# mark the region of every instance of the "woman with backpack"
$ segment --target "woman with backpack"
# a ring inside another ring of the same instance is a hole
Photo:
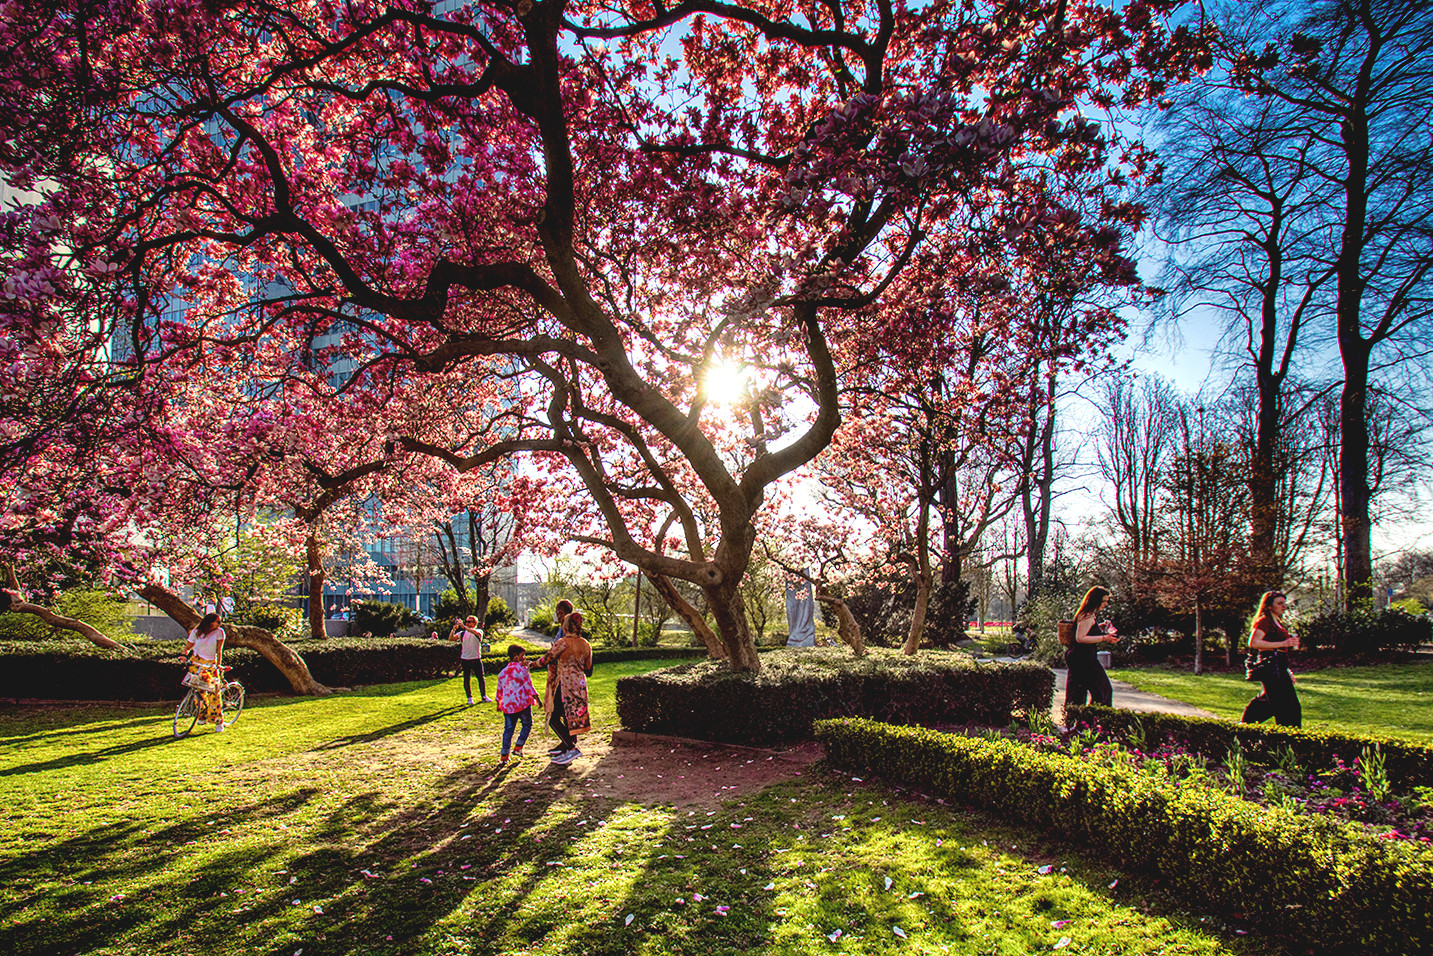
[[[1115,643],[1118,639],[1114,627],[1107,621],[1096,623],[1097,614],[1107,606],[1111,591],[1101,586],[1094,586],[1087,591],[1074,617],[1073,635],[1065,653],[1067,676],[1065,707],[1084,704],[1088,695],[1096,705],[1112,706],[1112,686],[1097,656],[1096,646],[1101,643]]]

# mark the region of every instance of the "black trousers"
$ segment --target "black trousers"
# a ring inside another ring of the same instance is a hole
[[[1293,680],[1286,663],[1276,658],[1275,671],[1271,678],[1263,682],[1263,692],[1251,700],[1246,707],[1241,718],[1243,723],[1258,723],[1273,717],[1277,725],[1300,727],[1302,719],[1301,706]]]
[[[1091,645],[1085,645],[1091,649],[1086,651],[1083,647],[1072,647],[1066,651],[1065,658],[1068,670],[1065,706],[1086,704],[1087,695],[1096,704],[1112,706],[1112,686]]]
[[[485,686],[484,674],[481,659],[462,659],[463,676],[465,696],[472,699],[471,682],[471,676],[476,673],[478,680],[480,693],[480,697],[487,697]]]
[[[565,750],[577,749],[577,740],[570,732],[567,725],[561,690],[560,687],[554,690],[553,709],[549,717],[548,725],[554,731]]]

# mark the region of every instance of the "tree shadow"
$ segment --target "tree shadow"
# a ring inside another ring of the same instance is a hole
[[[321,751],[371,743],[433,722],[469,709],[459,705],[446,708],[427,714],[422,715],[369,732],[342,737],[317,745],[311,749],[315,751]]]
[[[0,883],[12,891],[0,900],[0,952],[38,954],[92,952],[112,944],[118,936],[137,929],[154,938],[170,938],[213,908],[211,896],[163,891],[164,907],[150,907],[146,901],[177,872],[205,839],[216,831],[256,822],[278,821],[308,804],[322,792],[316,787],[302,787],[280,797],[270,797],[241,806],[216,806],[203,821],[188,819],[153,831],[144,824],[127,820],[108,823],[39,849],[15,854],[0,862]],[[260,844],[234,844],[205,870],[215,881],[230,882],[236,872],[259,865],[268,851]],[[126,898],[105,896],[114,883],[135,884],[147,888]],[[61,883],[39,894],[22,895],[19,887]],[[85,914],[85,918],[51,919],[54,913]]]
[[[69,754],[49,760],[0,769],[0,777],[34,773],[67,768],[100,762],[104,760],[157,747],[181,742],[170,731],[159,736],[87,752]]]

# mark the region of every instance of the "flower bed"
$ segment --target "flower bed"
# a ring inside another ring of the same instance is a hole
[[[1266,809],[1215,786],[1190,786],[1169,777],[1161,760],[1136,760],[1120,748],[1076,733],[1069,742],[1052,736],[1033,743],[1001,738],[995,731],[970,737],[849,719],[819,722],[817,733],[833,766],[881,775],[885,780],[986,807],[1092,847],[1113,861],[1144,871],[1206,905],[1275,930],[1294,931],[1317,952],[1402,954],[1433,951],[1433,912],[1425,905],[1433,889],[1433,849],[1416,841],[1375,839],[1359,826],[1275,807]]]

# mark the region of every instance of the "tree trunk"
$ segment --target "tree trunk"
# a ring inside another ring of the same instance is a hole
[[[739,574],[725,577],[722,583],[714,587],[703,589],[716,622],[716,630],[733,670],[754,673],[760,672],[760,662],[750,630],[747,616],[739,587]]]
[[[306,552],[308,591],[308,618],[311,637],[322,640],[327,637],[325,626],[324,603],[323,597],[326,578],[318,536],[318,530],[315,522],[310,524],[306,542]]]
[[[1027,601],[1036,597],[1043,586],[1044,556],[1049,536],[1055,474],[1054,449],[1056,418],[1056,374],[1052,371],[1047,374],[1047,388],[1043,400],[1044,419],[1039,428],[1036,447],[1030,450],[1030,473],[1022,484],[1021,504],[1026,536]],[[1037,452],[1040,465],[1038,472],[1033,468]],[[1012,617],[1015,611],[1012,600]]]
[[[481,575],[474,575],[473,579],[474,583],[474,610],[468,613],[476,615],[482,628],[486,629],[486,613],[490,594],[491,572]]]
[[[1372,597],[1370,493],[1368,478],[1369,432],[1367,418],[1367,393],[1372,344],[1362,334],[1361,313],[1365,281],[1363,265],[1368,214],[1367,183],[1369,172],[1369,130],[1361,98],[1356,95],[1340,126],[1347,166],[1345,181],[1345,213],[1336,270],[1337,289],[1336,308],[1337,335],[1345,379],[1340,400],[1340,516],[1345,554],[1346,610],[1352,610]]]
[[[316,681],[301,657],[266,630],[257,627],[226,625],[227,645],[254,649],[277,668],[289,682],[294,693],[306,695],[322,695],[331,693],[332,689]],[[151,583],[146,585],[137,592],[144,600],[158,607],[188,632],[199,624],[202,616],[176,594],[160,585]]]
[[[667,604],[685,621],[706,647],[710,659],[719,660],[728,657],[721,641],[708,625],[702,615],[688,602],[681,595],[666,576],[648,572],[648,578]]]
[[[41,606],[25,602],[13,603],[10,609],[11,613],[24,613],[34,615],[54,627],[77,632],[98,646],[108,649],[128,652],[128,648],[103,634],[86,622],[60,615]]]
[[[1197,596],[1194,603],[1195,617],[1194,654],[1194,672],[1197,676],[1203,673],[1202,657],[1203,645],[1202,600]]]
[[[1263,344],[1256,366],[1258,405],[1254,443],[1248,484],[1250,499],[1250,548],[1254,572],[1261,591],[1282,587],[1283,570],[1276,560],[1276,542],[1279,512],[1274,457],[1279,428],[1280,398],[1281,383],[1272,368],[1274,321],[1272,296],[1265,295]]]
[[[1372,598],[1372,577],[1370,491],[1368,479],[1368,445],[1367,399],[1368,349],[1346,345],[1342,347],[1345,381],[1340,402],[1339,509],[1344,554],[1345,610],[1353,610]]]
[[[856,657],[864,657],[867,653],[859,625],[843,600],[828,593],[822,589],[817,589],[815,596],[816,600],[830,605],[836,613],[838,622],[838,633],[844,643],[851,647]]]
[[[632,645],[636,649],[639,645],[639,630],[641,599],[642,571],[638,569],[635,576]]]
[[[912,568],[912,578],[916,588],[915,601],[908,636],[902,648],[904,655],[914,655],[918,650],[923,636],[923,632],[933,585],[933,576],[928,568],[922,569],[918,561],[913,558],[909,562]]]

